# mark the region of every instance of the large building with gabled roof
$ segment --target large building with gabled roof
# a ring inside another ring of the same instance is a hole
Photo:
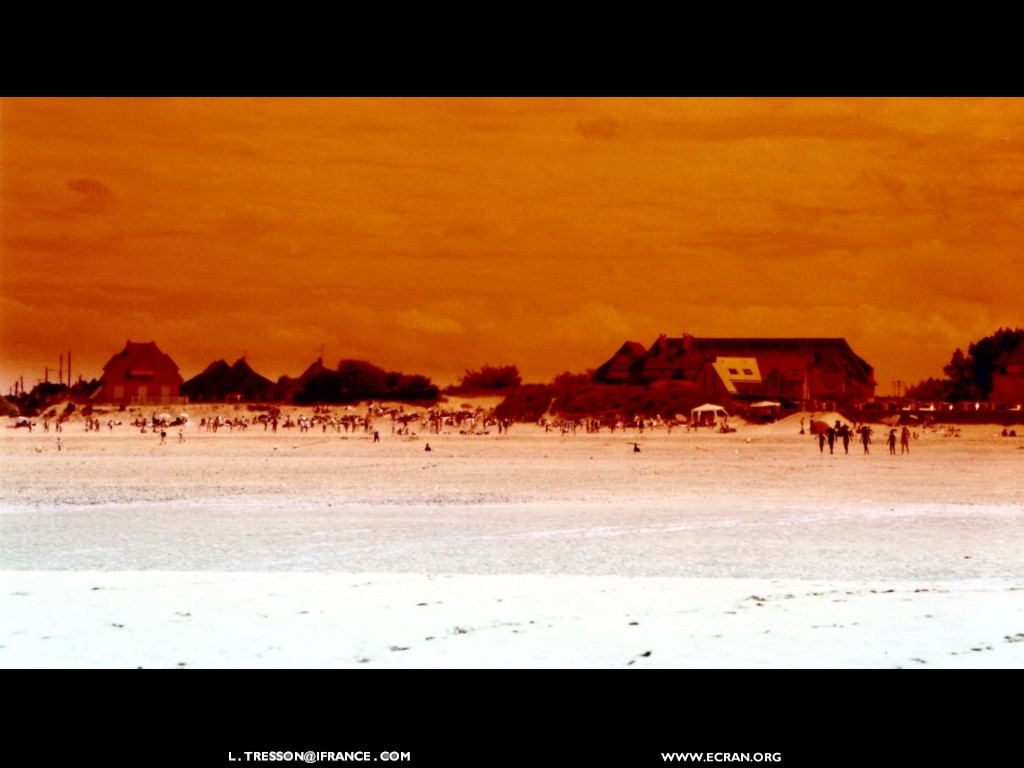
[[[159,349],[154,341],[142,343],[129,341],[123,350],[112,357],[104,367],[99,395],[103,402],[122,405],[163,405],[181,402],[180,387],[183,382],[178,367],[170,357]]]
[[[868,402],[874,398],[876,385],[873,368],[853,351],[844,338],[699,338],[689,334],[673,337],[662,334],[647,348],[636,342],[628,341],[606,362],[595,371],[593,381],[603,383],[649,384],[660,381],[692,382],[709,395],[736,399],[761,398],[783,398],[797,404],[825,403],[850,404]]]

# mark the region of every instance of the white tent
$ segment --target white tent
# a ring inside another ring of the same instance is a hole
[[[705,404],[691,409],[691,424],[696,425],[714,425],[717,417],[727,421],[729,414],[722,406],[713,404]]]
[[[749,413],[751,418],[761,423],[774,422],[778,417],[778,413],[781,403],[777,401],[765,400],[752,403],[749,406]]]

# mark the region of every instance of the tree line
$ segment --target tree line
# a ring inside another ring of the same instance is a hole
[[[478,369],[467,370],[457,383],[442,390],[427,377],[385,370],[364,360],[341,360],[335,370],[322,370],[309,378],[288,398],[297,403],[340,403],[371,399],[410,401],[437,401],[443,395],[501,394],[504,398],[496,413],[501,417],[532,420],[553,409],[561,413],[613,414],[644,413],[683,413],[704,395],[690,382],[663,382],[656,386],[601,385],[591,382],[592,371],[581,373],[564,372],[545,384],[524,384],[517,365],[486,365]],[[958,347],[943,370],[945,378],[929,378],[908,389],[905,394],[911,399],[953,402],[987,400],[993,388],[993,375],[1000,357],[1024,344],[1024,328],[1000,328],[994,333],[969,344],[966,353]],[[99,386],[99,380],[81,381],[73,387],[42,382],[29,393],[18,398],[0,398],[0,413],[31,412],[60,397],[84,398]]]
[[[1015,351],[1024,341],[1024,329],[1001,328],[991,335],[969,344],[966,353],[959,347],[955,350],[948,364],[943,369],[946,378],[930,378],[908,389],[906,395],[913,399],[953,402],[968,401],[987,401],[993,387],[993,378],[999,358],[1005,353]]]

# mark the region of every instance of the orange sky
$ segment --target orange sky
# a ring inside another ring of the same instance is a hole
[[[875,368],[881,394],[941,373],[952,352],[1005,326],[1023,327],[1024,99],[463,98],[201,99],[7,98],[0,100],[0,393],[22,375],[30,388],[71,349],[75,376],[93,378],[126,341],[156,341],[189,379],[218,357],[233,362],[244,353],[263,376],[297,375],[324,350],[325,363],[359,357],[391,370],[424,374],[443,385],[484,364],[517,364],[527,382],[599,366],[627,339],[649,344],[661,331],[670,335],[843,337]]]

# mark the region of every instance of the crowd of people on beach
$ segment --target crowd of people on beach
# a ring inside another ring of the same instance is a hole
[[[837,444],[841,444],[844,454],[849,454],[850,445],[856,435],[856,440],[862,444],[864,454],[869,454],[874,432],[873,428],[866,424],[855,425],[844,424],[837,419],[833,426],[816,430],[816,435],[819,451],[822,455],[827,445],[830,454],[835,453]],[[910,430],[908,426],[903,426],[899,431],[895,428],[890,428],[886,435],[885,440],[889,453],[895,455],[897,442],[900,446],[900,454],[909,454],[911,438],[918,439],[918,434]],[[805,432],[801,424],[801,433]]]
[[[611,434],[633,430],[640,435],[649,430],[665,429],[670,435],[675,427],[684,426],[687,431],[703,429],[724,433],[736,432],[736,428],[730,425],[727,418],[703,424],[696,421],[673,418],[663,418],[659,413],[653,416],[635,415],[628,418],[611,417],[603,419],[595,417],[539,419],[537,423],[547,432],[555,431],[563,435],[576,435],[578,431],[587,434],[599,434],[604,428]]]
[[[279,407],[250,408],[248,412],[240,412],[236,405],[230,414],[212,413],[194,421],[185,414],[175,416],[137,413],[126,423],[141,433],[158,435],[160,444],[166,444],[169,428],[177,428],[177,442],[185,442],[186,427],[193,434],[246,431],[262,427],[262,431],[296,430],[302,434],[314,432],[365,436],[374,443],[380,443],[382,432],[409,439],[430,435],[507,435],[513,423],[510,418],[499,418],[493,411],[480,408],[443,409],[439,407],[421,409],[370,403],[364,407],[313,405],[308,410],[283,413]],[[604,432],[636,437],[661,429],[671,434],[674,427],[684,426],[687,432],[701,430],[724,433],[738,431],[725,417],[706,424],[680,417],[668,418],[636,414],[630,417],[541,418],[534,423],[545,431],[567,437],[579,434],[596,435]],[[859,443],[864,454],[870,454],[876,430],[881,428],[888,455],[909,455],[912,441],[919,437],[917,430],[907,425],[897,426],[845,423],[837,419],[830,425],[811,414],[811,433],[821,452],[836,453],[840,445],[844,454],[849,454],[851,443]],[[121,419],[85,412],[81,426],[88,432],[113,431],[122,425]],[[960,437],[961,431],[958,425],[932,426],[931,431],[947,437]],[[55,421],[55,431],[61,432],[70,419],[62,413]],[[17,426],[28,426],[30,432],[36,423],[28,419],[19,419]],[[52,413],[43,422],[43,431],[50,432]],[[1016,437],[1017,431],[1003,428],[1002,437]],[[800,434],[805,434],[805,418],[800,418]],[[635,451],[639,453],[639,443],[632,442]]]

